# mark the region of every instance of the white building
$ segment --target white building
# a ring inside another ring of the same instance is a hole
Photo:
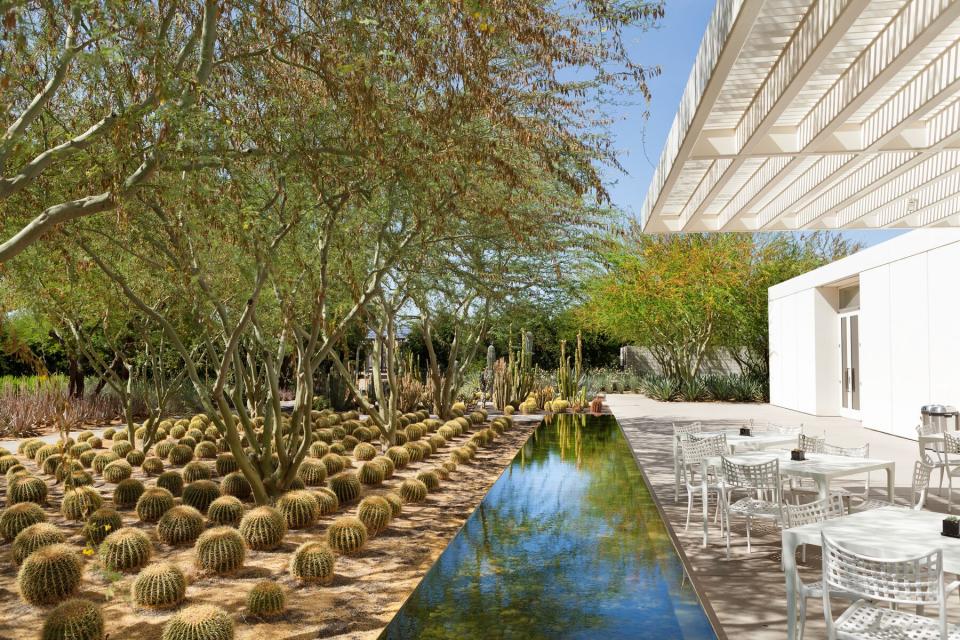
[[[960,229],[924,229],[913,231],[772,287],[769,291],[770,365],[770,403],[814,415],[839,415],[861,420],[865,427],[913,438],[921,405],[933,403],[960,405]]]

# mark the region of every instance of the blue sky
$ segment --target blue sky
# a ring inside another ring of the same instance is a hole
[[[636,30],[628,35],[628,41],[634,60],[645,65],[660,65],[661,74],[649,82],[653,98],[649,106],[650,117],[647,121],[642,118],[644,106],[638,97],[638,104],[621,108],[613,132],[620,155],[620,160],[629,175],[610,172],[607,177],[614,183],[611,190],[614,202],[630,214],[637,215],[641,209],[653,171],[652,165],[658,161],[661,149],[669,131],[702,37],[715,3],[711,0],[667,0],[666,15],[659,28],[645,32]],[[844,233],[865,245],[870,245],[890,238],[903,232],[891,230],[852,231]]]

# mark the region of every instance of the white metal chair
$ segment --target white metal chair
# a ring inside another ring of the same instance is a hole
[[[910,508],[917,511],[922,510],[926,502],[931,474],[936,467],[928,456],[915,462],[912,482]],[[872,499],[855,504],[851,501],[849,512],[853,513],[882,507],[899,506],[894,502]]]
[[[869,458],[869,443],[856,447],[842,447],[825,443],[824,444],[821,452],[826,454],[856,458]],[[871,486],[871,477],[868,471],[864,480],[864,490],[862,495],[858,496],[847,489],[842,487],[838,487],[831,489],[831,493],[835,493],[849,499],[853,497],[857,497],[863,500],[868,500]]]
[[[829,640],[888,640],[900,638],[904,640],[960,640],[960,626],[947,624],[946,601],[949,594],[960,586],[960,581],[945,585],[942,552],[939,548],[916,556],[896,559],[876,558],[863,555],[845,547],[822,532],[822,601]],[[839,592],[856,600],[834,621],[830,597],[831,592]],[[920,612],[925,605],[936,605],[938,612],[936,619],[897,610],[898,605],[914,605]]]
[[[784,527],[791,528],[821,522],[844,515],[844,505],[840,496],[832,495],[826,498],[799,505],[784,504],[783,508],[784,518]],[[822,598],[822,583],[804,583],[797,573],[797,590],[799,605],[798,639],[802,640],[804,633],[807,611],[807,603],[810,598]],[[806,545],[802,545],[802,561],[806,561]]]
[[[813,436],[802,433],[798,435],[798,448],[808,453],[823,453],[826,445],[826,438],[823,436]]]
[[[707,491],[708,500],[711,493],[717,496],[717,514],[720,514],[720,494],[722,483],[716,473],[707,469],[707,475],[703,476],[703,464],[705,460],[713,457],[725,455],[728,451],[725,433],[702,437],[698,437],[694,434],[690,434],[689,438],[680,442],[684,480],[687,492],[687,512],[685,532],[689,527],[693,505],[697,495],[702,496],[705,482]],[[721,530],[724,523],[721,519]]]
[[[794,425],[781,425],[773,423],[769,423],[767,427],[767,431],[770,432],[786,434],[795,434],[799,436],[803,431],[803,424],[792,426]]]
[[[726,527],[726,553],[729,558],[730,542],[731,516],[740,515],[746,518],[747,551],[751,553],[750,526],[753,518],[774,520],[778,524],[781,520],[781,508],[782,490],[779,472],[779,460],[775,458],[771,460],[755,464],[741,464],[733,462],[725,456],[722,459],[722,484],[720,493]],[[738,491],[751,494],[734,502],[730,502]]]
[[[921,459],[929,455],[929,451],[933,453],[932,463],[934,467],[940,470],[940,478],[938,487],[942,490],[943,482],[948,463],[943,448],[937,446],[926,448],[918,442],[920,455]],[[915,426],[918,437],[928,435],[934,435],[944,433],[943,428],[944,424],[936,423],[925,425],[921,423]]]
[[[693,423],[683,424],[673,423],[673,442],[672,447],[673,451],[675,482],[675,503],[679,501],[680,489],[682,478],[683,463],[682,462],[682,453],[680,449],[680,443],[687,438],[689,434],[702,432],[702,423],[698,422]]]
[[[943,461],[944,465],[941,469],[941,487],[943,477],[945,474],[948,482],[948,513],[952,513],[952,477],[960,477],[960,460],[956,456],[960,455],[960,432],[955,432],[945,431],[943,434]]]

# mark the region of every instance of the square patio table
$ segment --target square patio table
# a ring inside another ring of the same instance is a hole
[[[842,456],[829,454],[807,453],[807,459],[803,461],[792,461],[789,452],[758,451],[727,456],[727,459],[738,464],[757,464],[777,458],[779,462],[779,471],[782,476],[811,479],[817,485],[818,499],[828,498],[830,484],[832,480],[880,470],[886,471],[888,498],[893,503],[895,492],[895,462],[888,460]],[[706,546],[708,541],[708,490],[705,479],[702,487],[703,517],[703,545]],[[706,479],[709,466],[718,468],[722,465],[720,455],[703,460],[702,477]]]
[[[936,549],[943,550],[944,570],[949,573],[960,573],[960,539],[941,536],[943,514],[894,506],[888,506],[857,513],[817,523],[782,530],[782,556],[786,582],[788,634],[788,640],[795,640],[797,632],[796,624],[798,575],[796,564],[796,548],[802,544],[821,546],[821,532],[825,532],[833,539],[865,555],[882,558],[898,558],[918,555]]]
[[[749,436],[745,436],[741,435],[737,432],[727,432],[726,435],[727,444],[730,449],[732,454],[735,454],[738,448],[745,449],[743,448],[760,450],[789,445],[797,446],[799,433],[764,432],[756,432]]]

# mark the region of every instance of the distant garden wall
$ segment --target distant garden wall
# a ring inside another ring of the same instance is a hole
[[[641,375],[647,375],[651,374],[662,375],[662,370],[648,347],[630,346],[622,346],[620,352],[620,364],[627,371]],[[724,374],[739,374],[743,373],[737,361],[733,358],[729,349],[723,348],[716,350],[705,359],[701,367],[701,375]]]

